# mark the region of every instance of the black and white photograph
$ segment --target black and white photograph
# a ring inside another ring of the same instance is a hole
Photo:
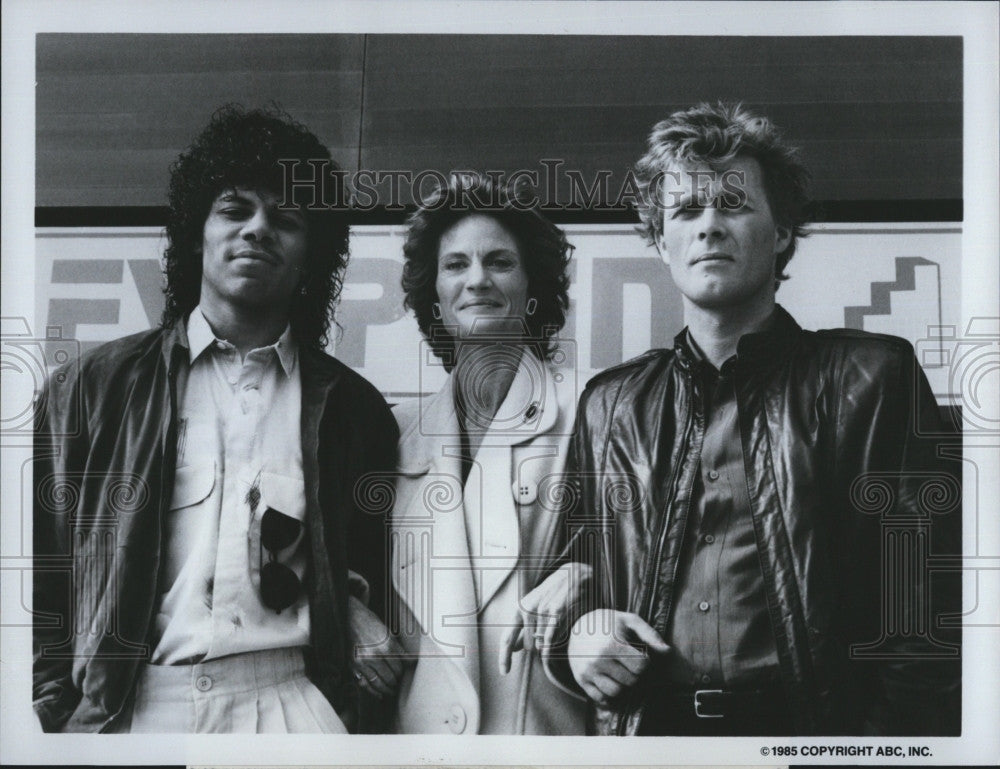
[[[891,2],[153,2],[83,2],[6,3],[3,14],[2,387],[0,549],[0,759],[4,764],[309,765],[994,765],[1000,758],[1000,161],[1000,13],[995,3]]]

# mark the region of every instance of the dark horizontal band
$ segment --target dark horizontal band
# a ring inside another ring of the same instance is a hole
[[[818,201],[813,204],[811,220],[821,223],[932,222],[963,222],[963,201],[959,199],[921,200],[842,200]],[[35,208],[35,227],[162,227],[166,223],[168,208],[161,206],[43,206]],[[541,210],[556,224],[638,224],[638,216],[633,208],[560,208],[546,209]],[[368,211],[351,210],[346,214],[351,225],[373,225],[402,224],[413,210],[413,206],[399,209],[376,208]]]

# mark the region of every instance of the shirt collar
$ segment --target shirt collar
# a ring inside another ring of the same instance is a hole
[[[191,313],[188,319],[186,330],[187,344],[189,351],[189,363],[193,364],[198,357],[215,342],[225,340],[218,340],[207,321],[199,305]],[[294,372],[297,355],[297,349],[291,334],[290,325],[287,325],[284,331],[274,344],[261,349],[273,348],[286,376],[290,376]]]
[[[287,325],[284,331],[277,341],[274,346],[283,370],[286,376],[291,376],[295,368],[297,353],[297,348],[292,337],[290,325]]]
[[[196,359],[217,339],[203,314],[199,304],[191,313],[188,319],[186,330],[189,353],[189,362],[193,364]]]
[[[745,363],[751,366],[763,366],[782,357],[793,344],[800,328],[793,318],[779,305],[775,305],[774,310],[761,330],[741,337],[738,343],[736,357],[741,366]],[[674,348],[680,362],[686,366],[694,367],[706,360],[690,337],[689,329],[685,327],[674,338]]]

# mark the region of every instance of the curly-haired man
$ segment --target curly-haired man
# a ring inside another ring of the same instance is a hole
[[[383,398],[369,383],[323,352],[348,253],[348,228],[343,212],[283,200],[285,172],[299,162],[332,172],[330,153],[311,132],[278,110],[247,110],[222,107],[171,169],[165,263],[167,300],[161,327],[106,344],[51,376],[38,413],[35,476],[34,707],[46,731],[141,732],[339,732],[358,727],[359,681],[348,617],[367,610],[357,600],[370,593],[375,611],[385,589],[384,521],[362,511],[365,480],[393,468],[397,429]]]

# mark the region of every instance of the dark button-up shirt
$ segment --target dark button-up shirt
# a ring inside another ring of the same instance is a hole
[[[688,335],[685,341],[696,363],[694,370],[697,410],[703,415],[705,427],[698,472],[693,489],[666,640],[675,649],[668,662],[668,677],[672,683],[699,688],[732,688],[749,687],[777,679],[778,664],[775,643],[769,622],[761,569],[754,535],[732,374],[737,363],[734,355],[718,371],[706,360]]]

